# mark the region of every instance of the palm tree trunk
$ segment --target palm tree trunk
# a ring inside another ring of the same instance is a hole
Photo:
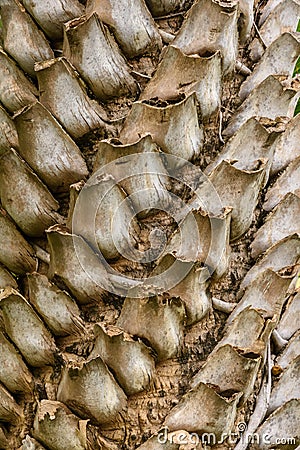
[[[292,117],[300,94],[299,79],[292,74],[300,52],[299,35],[296,31],[300,9],[297,0],[242,1],[198,0],[60,0],[37,2],[29,0],[0,0],[0,14],[4,49],[0,53],[0,449],[27,450],[135,450],[248,449],[296,448],[300,445],[299,340],[300,183],[299,116]]]

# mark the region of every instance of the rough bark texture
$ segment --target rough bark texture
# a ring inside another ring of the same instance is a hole
[[[293,70],[300,53],[299,36],[296,30],[300,7],[298,0],[241,1],[201,0],[42,0],[0,0],[3,48],[0,57],[0,450],[193,450],[300,449],[299,344],[300,187],[299,116],[293,117],[300,83]]]

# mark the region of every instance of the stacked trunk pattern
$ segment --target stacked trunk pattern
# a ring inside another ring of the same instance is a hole
[[[300,81],[292,74],[300,52],[300,33],[296,32],[300,10],[299,0],[244,1],[188,0],[42,0],[0,0],[0,15],[3,26],[0,63],[0,449],[39,450],[156,450],[245,449],[299,448],[300,444],[300,333],[299,329],[300,197],[299,115],[292,117],[300,94]]]

